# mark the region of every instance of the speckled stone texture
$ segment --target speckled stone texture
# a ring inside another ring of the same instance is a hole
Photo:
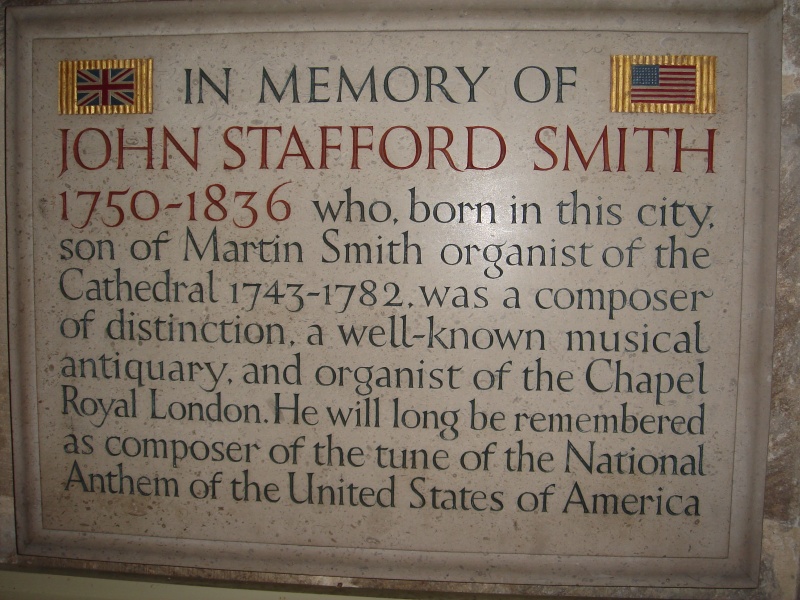
[[[633,588],[529,588],[530,597],[549,596],[595,598],[613,597],[638,598],[696,598],[770,600],[789,600],[800,597],[800,485],[800,323],[800,0],[786,0],[783,12],[783,94],[781,138],[780,207],[776,309],[769,456],[767,471],[763,529],[761,580],[756,590],[720,591],[681,589],[674,590]],[[0,385],[0,564],[12,567],[18,562],[14,551],[9,404],[7,387]],[[5,312],[6,289],[4,279],[0,284],[0,303],[3,313],[0,323],[0,338],[7,339]],[[4,0],[1,5],[65,4],[61,0],[26,2],[19,0]],[[5,353],[0,358],[0,381],[8,382],[8,362]],[[690,9],[700,2],[669,2],[670,8]],[[593,2],[602,7],[631,6],[631,2]],[[742,2],[720,4],[770,6],[770,2]],[[434,591],[424,593],[425,597],[441,597],[441,587]],[[358,587],[358,583],[341,579],[339,585]],[[319,584],[338,585],[334,581],[320,577]],[[175,570],[175,576],[191,577],[192,573]],[[264,594],[265,598],[279,599],[278,592]],[[0,271],[5,272],[5,255],[0,260]],[[486,1],[495,8],[507,3]],[[446,2],[447,6],[464,5],[457,2]],[[503,586],[498,586],[492,591],[504,592]],[[0,230],[5,244],[4,225]],[[522,3],[514,1],[513,6],[519,8]],[[257,579],[247,585],[259,585]],[[408,586],[419,589],[419,584]]]
[[[800,305],[797,300],[800,295],[800,240],[797,235],[800,224],[800,168],[800,79],[800,16],[797,2],[790,2],[784,9],[784,49],[782,131],[781,198],[778,261],[778,275],[772,410],[772,430],[765,516],[785,526],[796,526],[800,512],[800,498],[796,468],[797,445],[796,424],[800,415],[800,407],[797,402],[800,367],[799,336]]]
[[[784,4],[783,45],[783,99],[782,112],[780,205],[773,387],[769,457],[766,486],[764,522],[764,550],[761,598],[795,598],[800,596],[797,573],[800,556],[798,526],[800,515],[800,489],[798,482],[800,471],[800,439],[798,432],[800,417],[800,269],[800,7],[796,0],[789,0]],[[787,570],[781,573],[781,564]]]

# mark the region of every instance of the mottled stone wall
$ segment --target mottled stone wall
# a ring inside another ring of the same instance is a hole
[[[783,101],[782,105],[780,207],[773,384],[769,457],[766,486],[764,521],[764,554],[761,591],[764,598],[800,598],[800,585],[798,581],[798,565],[800,558],[800,422],[800,7],[797,0],[788,0],[784,3],[783,44]]]

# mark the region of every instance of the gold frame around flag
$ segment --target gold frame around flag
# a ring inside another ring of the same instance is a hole
[[[153,58],[141,59],[74,60],[59,61],[59,87],[58,110],[59,114],[148,114],[153,112]],[[79,106],[77,96],[77,71],[84,69],[118,69],[121,68],[134,68],[134,102],[129,105],[116,105],[104,104],[89,106]]]
[[[642,112],[663,113],[708,114],[716,113],[716,56],[692,55],[611,55],[611,87],[610,104],[612,112]],[[696,91],[694,103],[647,102],[631,102],[632,70],[633,65],[692,65],[696,67]]]

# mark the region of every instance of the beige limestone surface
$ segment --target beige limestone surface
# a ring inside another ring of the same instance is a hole
[[[668,526],[667,528],[656,521],[648,523],[643,517],[630,522],[621,532],[620,528],[601,526],[591,518],[585,519],[585,524],[568,513],[554,516],[553,519],[540,519],[537,523],[537,531],[542,535],[532,552],[529,541],[515,533],[519,526],[516,519],[500,511],[499,519],[489,523],[486,520],[465,518],[462,513],[454,518],[436,515],[431,518],[409,518],[406,514],[398,514],[395,518],[383,516],[370,525],[368,511],[350,511],[348,514],[368,521],[361,530],[352,527],[351,531],[341,525],[331,525],[331,510],[310,511],[302,517],[309,520],[307,528],[298,530],[297,527],[289,525],[299,518],[293,506],[278,506],[272,517],[272,525],[262,531],[253,525],[230,525],[230,519],[207,510],[202,519],[193,519],[188,516],[197,513],[197,500],[175,503],[170,511],[163,511],[163,505],[137,501],[135,499],[124,499],[123,502],[84,500],[81,505],[89,517],[62,510],[63,505],[70,505],[69,496],[58,490],[63,482],[63,476],[75,463],[67,457],[59,456],[63,446],[59,438],[65,431],[64,417],[48,413],[56,413],[53,409],[63,406],[58,402],[43,407],[36,414],[41,449],[50,458],[42,462],[42,515],[45,530],[90,531],[94,533],[115,533],[121,528],[125,534],[150,535],[150,527],[158,526],[165,534],[163,537],[219,541],[218,540],[260,542],[265,535],[277,535],[279,541],[293,545],[299,542],[319,546],[333,544],[334,552],[340,537],[345,542],[341,546],[357,545],[359,548],[406,549],[427,552],[449,550],[455,546],[460,549],[474,548],[476,540],[480,540],[481,550],[493,555],[508,549],[527,558],[519,564],[529,565],[528,556],[535,554],[555,555],[565,550],[573,555],[590,555],[622,554],[623,556],[656,557],[665,554],[680,558],[688,557],[695,559],[722,557],[728,553],[728,536],[730,531],[739,531],[734,536],[733,546],[742,546],[743,529],[731,518],[731,498],[740,498],[741,490],[752,489],[751,481],[742,482],[739,474],[739,483],[731,487],[728,479],[734,467],[732,446],[744,436],[747,439],[747,430],[739,430],[739,434],[735,434],[733,406],[731,403],[743,385],[757,391],[764,382],[758,374],[758,364],[748,365],[748,359],[743,362],[745,378],[736,380],[739,371],[739,334],[737,329],[741,312],[737,290],[744,287],[746,291],[759,290],[757,277],[763,273],[751,265],[745,267],[745,275],[741,275],[743,255],[747,254],[752,259],[755,257],[751,252],[743,252],[745,248],[753,248],[753,241],[758,239],[759,234],[741,230],[741,214],[747,209],[744,199],[753,189],[747,189],[741,178],[735,175],[737,165],[740,172],[744,165],[744,146],[743,141],[746,115],[741,105],[728,106],[712,117],[691,117],[703,120],[704,127],[717,127],[722,131],[739,132],[732,137],[739,143],[732,141],[719,150],[714,162],[722,172],[725,167],[731,169],[729,174],[711,181],[702,178],[700,169],[692,179],[692,188],[706,195],[713,195],[718,206],[723,199],[731,209],[721,214],[718,221],[715,213],[714,234],[708,237],[708,245],[714,252],[713,276],[693,274],[688,277],[684,274],[671,280],[659,271],[640,267],[634,274],[615,280],[611,274],[594,268],[588,268],[589,278],[581,279],[567,274],[563,280],[560,273],[557,277],[536,273],[536,277],[542,277],[536,285],[546,286],[562,285],[564,280],[571,284],[612,286],[612,281],[619,281],[621,285],[628,281],[635,281],[637,286],[645,285],[665,286],[672,282],[673,285],[686,285],[687,281],[697,286],[712,285],[716,295],[719,294],[724,300],[714,300],[714,305],[702,314],[701,324],[703,338],[714,350],[706,363],[710,372],[714,373],[714,391],[710,393],[708,403],[703,403],[703,417],[715,423],[713,434],[703,439],[704,464],[714,464],[711,473],[703,475],[703,506],[709,501],[712,509],[687,528]],[[647,192],[648,186],[642,187],[641,181],[627,176],[619,180],[621,170],[614,172],[593,172],[591,178],[585,175],[566,177],[564,173],[548,177],[544,172],[534,179],[522,177],[520,174],[530,169],[531,156],[525,156],[524,153],[530,151],[530,145],[525,145],[530,139],[530,131],[516,139],[516,135],[526,131],[520,124],[526,122],[518,107],[508,106],[511,103],[505,95],[496,92],[496,86],[491,88],[493,102],[496,94],[503,104],[503,117],[498,116],[496,106],[480,106],[480,101],[475,108],[464,113],[473,118],[475,123],[497,122],[497,130],[507,134],[510,141],[507,164],[510,174],[488,180],[483,173],[470,177],[469,174],[448,173],[443,183],[426,178],[424,173],[419,176],[433,190],[429,192],[431,198],[448,197],[452,195],[452,189],[466,189],[470,194],[485,193],[488,186],[492,194],[505,194],[507,198],[511,193],[508,190],[516,190],[515,186],[568,199],[573,188],[573,181],[582,186],[603,186],[601,192],[591,189],[591,200],[602,194],[606,199],[613,194],[625,194],[626,196]],[[63,265],[52,259],[59,251],[59,234],[55,233],[55,228],[66,225],[61,220],[63,207],[41,202],[30,216],[35,224],[34,229],[38,236],[30,259],[37,266],[33,292],[38,307],[41,299],[42,308],[36,314],[37,335],[49,340],[48,333],[56,330],[73,306],[50,291],[58,288],[59,275],[64,272]],[[576,131],[579,126],[609,123],[614,129],[631,123],[641,126],[656,126],[667,121],[678,122],[677,119],[689,119],[686,115],[643,115],[607,116],[604,94],[607,86],[607,71],[592,70],[591,63],[579,63],[578,72],[582,83],[585,81],[587,93],[592,93],[603,102],[592,104],[576,117],[570,114],[570,120],[557,121],[559,115],[545,112],[552,120],[545,123],[575,123]],[[721,73],[725,73],[726,77],[720,78],[720,98],[735,96],[737,87],[740,92],[747,84],[743,80],[746,46],[743,46],[744,36],[741,34],[704,37],[702,50],[691,44],[697,40],[690,33],[671,38],[669,42],[686,48],[687,53],[718,53],[722,58]],[[386,179],[381,173],[358,173],[358,178],[351,173],[327,175],[327,177],[309,178],[310,182],[296,186],[301,198],[318,198],[322,193],[331,193],[326,186],[345,188],[342,182],[362,182],[366,189],[386,189],[399,208],[407,201],[408,182],[417,178],[405,173]],[[438,51],[443,45],[445,55],[470,48],[470,55],[480,52],[469,44],[477,45],[475,34],[437,34],[435,40],[423,34],[394,33],[381,36],[381,42],[392,47],[409,48],[408,55],[399,55],[391,59],[403,65],[417,56],[415,53],[424,51],[431,52],[433,47]],[[449,284],[451,278],[453,287],[467,281],[474,286],[492,278],[488,276],[491,271],[464,268],[445,269],[441,265],[429,269],[407,269],[407,273],[401,272],[396,278],[397,286],[407,290],[408,286]],[[450,233],[452,229],[440,225],[416,226],[416,224],[409,225],[408,232],[417,234],[423,240],[426,252],[429,247],[438,248],[454,240],[472,242],[473,237],[499,241],[512,233],[511,227],[496,226],[487,235],[474,225],[471,229],[465,228],[466,233]],[[59,156],[61,140],[53,133],[61,127],[69,127],[52,123],[82,123],[77,119],[86,117],[70,117],[71,121],[61,121],[48,110],[46,94],[34,97],[40,104],[34,105],[33,111],[37,111],[33,126],[35,131],[51,132],[40,137],[34,135],[33,156]],[[326,364],[336,359],[337,364],[358,365],[357,360],[378,362],[380,356],[382,360],[394,360],[397,367],[406,364],[397,355],[385,359],[386,354],[376,355],[374,348],[366,352],[345,351],[326,348],[324,352],[315,352],[314,349],[300,349],[305,375],[305,364]],[[324,40],[327,44],[343,48],[342,55],[334,57],[319,54],[318,60],[335,60],[344,63],[344,57],[348,59],[347,65],[378,64],[379,60],[375,55],[362,55],[357,49],[366,42],[361,39],[361,34],[349,34],[343,38],[341,33],[314,34],[313,40]],[[420,442],[432,448],[452,442],[447,448],[455,448],[454,453],[459,454],[477,448],[487,448],[487,444],[497,441],[500,445],[511,446],[516,439],[496,433],[488,437],[469,430],[462,431],[459,440],[446,440],[443,436],[431,436]],[[522,33],[508,33],[501,36],[507,46],[486,50],[486,63],[500,73],[500,81],[509,81],[515,71],[513,60],[509,61],[508,56],[515,56],[511,48],[518,47]],[[59,341],[60,344],[46,343],[38,344],[37,362],[42,364],[54,364],[66,352],[98,352],[99,348],[105,350],[108,346],[106,341],[81,346],[79,343]],[[67,548],[66,555],[71,558],[105,558],[109,556],[97,535],[91,544],[75,543],[69,540],[69,534],[63,539],[51,538],[51,549],[44,551],[49,553],[55,548]],[[599,245],[600,243],[608,244],[626,237],[632,239],[640,235],[640,228],[628,224],[634,213],[625,213],[625,224],[611,235],[588,230],[592,228],[582,228],[578,239],[585,239]],[[313,212],[308,211],[305,220],[297,221],[295,231],[290,226],[286,232],[296,231],[297,238],[304,241],[312,256],[324,253],[324,247],[319,246],[320,224],[307,216]],[[68,182],[68,189],[75,189],[75,185],[87,185],[87,182],[97,182],[97,185],[117,186],[120,189],[127,185],[127,175],[110,168],[98,174],[82,172],[73,182]],[[182,174],[146,173],[148,187],[155,188],[156,184],[166,185],[169,190],[182,189],[184,192],[198,182],[191,172]],[[224,125],[238,122],[225,120],[230,117],[219,106],[204,106],[200,113],[200,121],[189,121],[202,123],[205,130],[211,130],[210,137],[219,140]],[[587,46],[582,50],[582,61],[590,60],[585,57],[606,52],[605,45],[611,44],[609,37],[599,33],[590,41],[584,42],[581,36],[565,32],[561,39],[568,39],[570,48],[581,48],[582,43]],[[289,56],[296,56],[293,44],[303,46],[305,52],[315,51],[309,35],[300,34],[290,36],[271,35],[269,47],[278,46]],[[511,398],[513,404],[525,406],[525,392],[518,381],[514,384],[508,384],[504,394],[487,395],[489,406],[494,406],[494,410],[506,410],[504,402]],[[56,197],[71,174],[59,178],[48,177],[34,178],[34,197]],[[482,474],[481,481],[493,484],[506,495],[521,491],[518,481],[500,468],[499,472]],[[50,396],[58,398],[63,392],[63,381],[53,369],[49,375],[46,369],[37,375],[35,384]],[[44,40],[33,50],[35,60],[40,55],[40,62],[46,62],[46,57],[56,55],[67,55],[70,44],[74,42]],[[134,223],[130,230],[115,235],[118,248],[126,240],[143,238],[146,234],[154,237],[161,229],[151,223]],[[359,105],[357,112],[342,112],[341,106],[329,113],[321,113],[343,118],[345,123],[354,122],[354,119],[384,119],[380,105],[372,112]],[[234,41],[227,40],[223,45],[228,56],[246,56],[245,47],[259,46],[257,36],[238,36]],[[215,65],[214,60],[224,64],[225,54],[206,44],[193,48],[187,40],[182,40],[180,46],[188,46],[191,57],[199,56]],[[303,281],[304,285],[318,287],[328,280],[331,284],[339,283],[333,279],[340,271],[320,267],[315,271],[315,267],[308,264],[311,279]],[[550,403],[558,402],[559,410],[587,411],[585,397],[573,401],[568,394],[546,397]],[[394,437],[391,431],[381,431],[378,437],[366,435],[362,445],[368,449],[374,448],[376,441],[396,444],[408,443],[405,435]],[[546,325],[539,326],[546,330],[548,336],[564,335],[567,329],[576,326],[567,316],[559,319],[548,319]],[[484,327],[495,327],[499,325],[519,328],[529,321],[492,313]],[[451,111],[439,107],[428,108],[436,124],[444,123],[446,126],[453,119],[453,128],[460,124],[463,117],[455,118]],[[686,362],[671,357],[666,360],[662,356],[650,361],[642,361],[640,369],[659,369],[664,367],[679,366]],[[586,369],[586,362],[572,358],[564,352],[556,354],[560,369]],[[200,280],[205,272],[204,267],[194,268],[185,265],[174,266],[183,279]],[[474,360],[468,353],[458,354],[466,369],[474,371],[488,364],[484,356]],[[478,570],[454,577],[454,581],[463,578],[501,584],[496,575],[481,576]],[[236,506],[237,515],[254,524],[258,521],[258,508]],[[582,576],[562,569],[549,582],[572,583],[580,580]],[[603,318],[585,320],[581,314],[580,327],[607,328],[611,319],[606,315]],[[173,82],[173,88],[178,89],[180,68],[176,67],[168,78],[156,80],[156,89],[170,86],[168,81]],[[674,186],[669,189],[686,190],[685,184],[668,179],[673,176],[664,172],[660,177],[658,186]],[[645,157],[640,153],[629,158],[628,169],[645,171]],[[324,309],[307,317],[305,322],[302,315],[291,323],[321,323],[326,318]],[[503,275],[501,282],[512,281],[516,286],[531,286],[525,275]],[[46,89],[53,86],[47,69],[39,71],[41,80],[34,85],[34,89]],[[113,131],[117,121],[109,116],[93,121],[92,125]],[[151,430],[147,422],[138,423],[139,429],[134,425],[123,428],[127,436],[129,431],[145,436]],[[243,84],[239,90],[234,86],[232,96],[254,98],[253,80],[249,89]],[[467,418],[469,405],[454,393],[451,406],[461,408],[461,418]],[[239,118],[253,118],[248,111],[253,109],[232,104],[234,106],[226,108]],[[553,226],[552,237],[571,239],[569,226]],[[328,573],[335,576],[348,573],[345,563],[334,561]],[[551,49],[557,42],[552,34],[536,34],[542,45]],[[420,499],[407,491],[412,488],[408,477],[402,482],[405,484],[405,496],[396,495],[406,503]],[[259,172],[241,174],[239,181],[255,186],[259,179]],[[661,236],[646,232],[641,241],[651,248],[659,243]],[[758,312],[757,301],[745,294],[744,300],[749,315]],[[669,447],[681,449],[673,451],[688,455],[695,449],[691,444],[682,446],[680,441],[669,445]],[[490,360],[495,360],[498,366],[506,358],[511,361],[519,360],[515,354],[494,354]],[[389,236],[397,229],[387,226],[384,228],[372,225],[369,231]],[[162,124],[153,120],[155,115],[136,118],[142,127]],[[156,348],[154,355],[174,358],[174,352],[169,347]],[[192,393],[184,385],[176,385],[174,395],[180,399],[180,393],[191,399]],[[171,558],[171,564],[189,564],[199,566],[195,558]],[[558,459],[563,470],[566,451],[563,449],[568,439],[566,435],[560,438],[561,450]],[[211,349],[205,353],[200,352],[192,356],[200,356],[207,361],[218,359],[219,355]],[[170,44],[172,39],[147,38],[148,47],[157,47],[159,43]],[[419,397],[420,406],[427,407],[430,401],[439,395],[427,393]],[[460,324],[457,310],[436,312]],[[86,227],[95,236],[106,233],[102,226],[96,223]],[[142,562],[155,561],[158,564],[158,556],[165,551],[157,549],[149,554]],[[742,450],[758,457],[758,444],[740,447],[740,455]],[[562,475],[555,484],[558,487],[569,489],[570,478]],[[375,313],[362,308],[355,317],[374,319]],[[225,568],[226,562],[218,557],[203,564]],[[754,343],[759,333],[757,327],[745,335],[748,343]],[[161,265],[150,265],[153,268],[142,271],[152,278],[161,270]],[[193,427],[166,430],[179,431],[184,436],[197,434]],[[410,311],[411,318],[423,322],[429,314]],[[111,51],[103,40],[96,41],[98,53]],[[552,224],[558,220],[551,202],[549,214],[545,218]],[[481,317],[469,312],[470,326],[479,326]],[[181,318],[192,319],[198,313],[194,308],[181,313]],[[126,138],[125,144],[137,145],[142,143],[135,133],[131,138]],[[756,213],[744,220],[745,223],[760,223],[760,217]],[[112,310],[97,320],[107,322],[117,314]],[[360,562],[372,553],[350,552]],[[676,406],[680,403],[672,396],[663,400],[668,406]],[[452,576],[441,572],[430,576],[430,579],[446,579]],[[376,280],[383,275],[384,271],[365,271]],[[662,572],[669,573],[679,561],[670,561]],[[101,469],[108,470],[118,463],[108,459]],[[362,564],[349,574],[359,573],[368,576],[375,571],[360,571]],[[234,354],[239,366],[244,362],[246,354]],[[497,561],[497,565],[514,563],[517,557]],[[604,401],[601,394],[595,394],[593,407]],[[458,487],[463,487],[465,478],[452,477]],[[121,268],[132,268],[130,260],[120,260]],[[223,425],[210,430],[219,431],[240,431],[233,427],[226,430]],[[101,435],[119,435],[118,430],[104,430]],[[348,438],[349,444],[362,440],[358,434]],[[148,510],[167,516],[148,518]],[[221,280],[228,285],[231,282],[228,270]],[[314,430],[314,436],[325,436],[328,430]],[[748,318],[743,320],[745,328],[752,327],[754,322]],[[213,165],[215,157],[220,162],[220,156],[211,152],[208,156]],[[374,481],[381,477],[381,472],[373,469],[372,477]],[[284,440],[285,445],[298,438],[291,434]],[[258,545],[245,547],[248,552],[261,550]],[[372,169],[380,169],[380,163],[373,157]],[[676,327],[676,321],[666,321],[663,327]],[[179,255],[172,255],[169,259],[174,264],[180,261]],[[517,576],[509,575],[509,581],[535,581],[515,578]],[[682,402],[692,402],[689,394],[683,394]],[[601,569],[605,575],[611,574],[606,563]],[[655,34],[649,43],[652,44],[663,37]],[[92,424],[84,425],[85,431],[93,433]],[[540,159],[545,162],[548,156],[540,150]],[[208,560],[207,546],[199,545]],[[120,342],[111,347],[115,350],[126,345]],[[206,314],[214,315],[216,307],[210,307]],[[658,319],[647,323],[650,328],[659,323]],[[209,168],[209,176],[217,175],[214,167]],[[183,550],[192,546],[188,542],[180,544]],[[456,142],[456,147],[464,150],[463,141]],[[631,485],[640,490],[642,484],[637,481]],[[178,106],[183,98],[177,94],[175,102]],[[347,395],[339,396],[339,402],[346,402]],[[210,232],[210,225],[204,229],[198,227],[198,231]],[[396,311],[384,311],[384,319]],[[244,547],[240,543],[226,548],[236,550],[237,546]],[[451,188],[455,181],[464,188]],[[556,57],[558,52],[551,50],[548,56]],[[104,216],[113,218],[115,213],[106,212]],[[232,161],[236,155],[228,152],[227,156]],[[622,572],[620,582],[625,581],[625,569]],[[308,392],[316,398],[319,390]],[[259,443],[265,445],[262,437],[256,437]],[[367,530],[373,539],[363,537]],[[650,39],[642,34],[637,34],[640,39]],[[297,560],[297,565],[304,561],[301,555]],[[133,48],[139,40],[130,40]],[[565,496],[561,497],[561,506],[563,509]],[[740,507],[737,515],[745,516]],[[480,557],[490,563],[491,557]],[[578,558],[574,565],[583,565]],[[643,443],[634,437],[636,445]],[[281,558],[281,564],[285,565],[285,556]],[[244,218],[253,213],[240,214]],[[551,112],[561,107],[550,107]],[[337,167],[347,166],[345,161]],[[351,274],[347,268],[341,272]],[[241,391],[230,392],[237,396]],[[739,416],[749,416],[747,411]],[[750,278],[746,285],[743,278]],[[242,266],[234,267],[234,273]],[[416,362],[419,359],[410,352]],[[169,51],[163,50],[162,53],[169,55]],[[706,573],[708,569],[702,568],[701,572]],[[289,525],[283,530],[281,524]],[[50,161],[51,166],[59,161]],[[655,405],[660,406],[660,397]],[[591,483],[597,476],[588,479]],[[346,51],[348,45],[354,49]],[[241,557],[235,557],[236,561],[241,561]],[[693,325],[693,319],[686,324]],[[214,471],[208,471],[208,478]],[[765,296],[769,303],[769,293]],[[743,406],[753,406],[745,402]],[[596,573],[587,577],[597,577]],[[586,80],[582,73],[587,72]],[[199,192],[205,184],[198,187]],[[407,213],[401,217],[407,219]],[[77,271],[71,271],[73,277]],[[572,460],[576,460],[573,451]],[[203,473],[199,468],[196,473]],[[631,523],[636,523],[631,530]],[[756,488],[755,495],[760,494]],[[136,556],[141,560],[142,554]],[[463,556],[457,558],[462,562]],[[421,576],[417,571],[415,577]],[[400,510],[397,513],[409,512]],[[221,507],[225,511],[224,502]],[[299,572],[304,572],[301,566]],[[97,428],[99,430],[107,424]]]

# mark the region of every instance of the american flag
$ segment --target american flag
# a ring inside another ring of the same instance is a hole
[[[129,106],[135,103],[135,70],[131,68],[95,68],[93,69],[78,69],[76,76],[77,106]]]
[[[634,103],[659,103],[692,104],[696,103],[697,77],[697,69],[695,65],[636,64],[631,66],[631,78],[630,101]]]

